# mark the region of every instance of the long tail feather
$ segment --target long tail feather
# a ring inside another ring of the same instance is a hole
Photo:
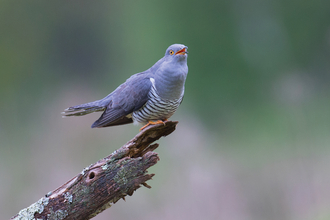
[[[93,112],[104,111],[106,107],[102,101],[103,100],[99,100],[97,101],[96,101],[79,105],[71,107],[70,107],[64,110],[64,112],[62,112],[62,117],[76,116],[80,116],[88,114]]]

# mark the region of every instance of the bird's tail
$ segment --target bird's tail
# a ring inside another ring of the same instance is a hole
[[[104,104],[103,100],[98,100],[93,102],[92,102],[70,107],[64,110],[64,112],[62,112],[62,117],[75,116],[80,116],[88,114],[93,112],[104,111],[106,107]]]

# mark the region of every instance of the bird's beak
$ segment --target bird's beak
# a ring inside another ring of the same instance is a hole
[[[175,55],[179,55],[177,54],[183,55],[188,53],[189,52],[185,49],[187,49],[185,46],[184,48],[176,52]]]

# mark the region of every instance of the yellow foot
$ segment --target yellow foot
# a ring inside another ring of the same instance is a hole
[[[164,124],[165,126],[165,122],[168,120],[166,118],[163,122],[163,120],[151,121],[150,120],[147,124],[140,128],[140,131],[149,126],[150,125],[160,124]]]

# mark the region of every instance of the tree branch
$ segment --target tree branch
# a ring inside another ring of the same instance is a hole
[[[139,133],[131,140],[123,146],[111,154],[86,168],[79,174],[55,190],[50,192],[38,201],[27,208],[24,209],[10,219],[24,219],[28,220],[33,219],[57,219],[61,220],[68,219],[90,219],[109,207],[120,199],[125,199],[125,195],[130,195],[142,185],[148,188],[152,188],[144,182],[152,178],[155,174],[147,174],[147,169],[151,166],[155,165],[159,159],[158,154],[152,151],[158,147],[158,144],[151,144],[156,140],[173,132],[178,122],[167,121],[163,124],[152,125],[147,127]]]

